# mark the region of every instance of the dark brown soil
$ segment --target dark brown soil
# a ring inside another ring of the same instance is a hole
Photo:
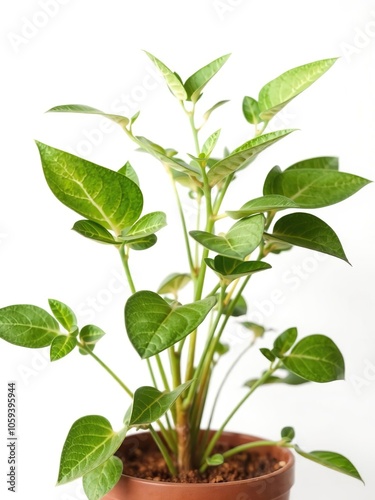
[[[174,477],[170,475],[163,458],[158,450],[148,450],[145,452],[138,448],[127,452],[126,456],[120,456],[124,464],[123,474],[149,480],[180,483],[219,483],[247,479],[261,476],[276,471],[284,466],[286,462],[280,462],[268,454],[264,455],[255,452],[251,453],[242,452],[228,459],[224,464],[214,467],[209,467],[205,473],[201,474],[196,470]],[[222,453],[226,450],[221,446],[214,451],[217,453]]]

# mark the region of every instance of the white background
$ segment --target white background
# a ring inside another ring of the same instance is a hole
[[[22,0],[0,4],[2,55],[0,205],[0,307],[17,303],[30,303],[47,308],[48,296],[67,302],[76,310],[82,325],[91,321],[109,332],[96,350],[131,387],[149,382],[146,372],[129,345],[123,327],[123,305],[128,293],[115,251],[84,239],[69,230],[78,217],[55,199],[45,184],[34,138],[115,169],[130,159],[139,173],[145,197],[145,211],[167,210],[169,227],[161,232],[158,247],[134,255],[133,269],[137,287],[154,290],[167,273],[187,270],[171,191],[161,165],[134,150],[118,128],[103,129],[103,119],[78,115],[43,115],[46,110],[58,104],[83,103],[108,111],[142,112],[135,131],[165,146],[193,153],[188,125],[176,102],[156,76],[142,48],[153,53],[184,78],[218,56],[231,52],[231,59],[208,86],[199,111],[203,112],[221,98],[232,101],[215,113],[203,136],[223,127],[220,146],[232,149],[252,137],[252,130],[240,114],[243,95],[255,96],[264,84],[287,69],[322,58],[342,56],[332,69],[316,84],[290,104],[270,128],[297,128],[301,130],[266,151],[255,165],[245,172],[224,208],[235,209],[260,193],[264,175],[276,164],[284,168],[301,159],[322,155],[339,155],[342,169],[374,180],[375,2],[366,1],[228,0],[153,1],[87,0],[48,2],[49,14],[43,14],[43,1]],[[374,464],[375,378],[374,299],[374,185],[369,186],[342,204],[315,212],[337,231],[351,264],[298,249],[271,260],[274,269],[255,279],[248,293],[249,317],[277,330],[298,325],[301,334],[322,333],[332,336],[346,358],[346,381],[321,386],[313,384],[297,388],[271,387],[262,388],[230,424],[230,429],[276,439],[282,426],[295,426],[299,445],[307,450],[330,449],[348,456],[362,473],[366,485],[302,459],[297,459],[297,477],[292,500],[373,499],[375,494]],[[47,351],[23,350],[2,342],[0,349],[1,382],[0,389],[0,498],[15,498],[6,490],[6,381],[16,380],[18,389],[18,481],[16,498],[20,500],[83,500],[79,483],[55,488],[60,450],[72,421],[86,414],[103,414],[118,428],[128,402],[114,382],[91,361],[76,354],[50,365]],[[262,370],[261,356],[255,351],[237,370],[214,423],[218,425],[243,392],[242,383]],[[234,324],[228,339],[233,349],[224,361],[222,371],[247,343],[242,330]],[[195,214],[189,200],[185,201],[189,223]],[[274,337],[271,333],[260,345],[270,345]]]

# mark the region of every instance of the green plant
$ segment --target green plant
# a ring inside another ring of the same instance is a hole
[[[122,472],[122,462],[115,454],[129,429],[149,429],[162,453],[172,475],[197,467],[203,473],[208,466],[219,464],[238,451],[252,448],[253,442],[222,454],[214,454],[215,444],[234,415],[260,386],[271,383],[300,384],[309,381],[324,383],[342,379],[344,375],[344,360],[336,344],[325,335],[315,334],[297,340],[297,329],[292,327],[277,336],[272,348],[259,348],[268,365],[259,377],[246,382],[246,393],[210,439],[208,432],[200,433],[204,411],[210,428],[217,401],[223,389],[222,383],[212,408],[205,407],[213,371],[229,348],[220,341],[230,318],[246,313],[246,303],[243,295],[252,275],[272,268],[265,260],[268,255],[288,251],[295,245],[327,254],[348,261],[336,234],[324,221],[304,211],[339,203],[369,183],[366,179],[338,171],[338,159],[333,157],[316,157],[298,162],[284,170],[274,166],[265,178],[263,195],[252,199],[236,210],[221,211],[227,192],[262,151],[293,132],[289,129],[265,133],[269,123],[280,110],[327,71],[336,59],[321,60],[292,69],[271,81],[261,89],[258,100],[246,96],[243,101],[243,114],[256,131],[253,138],[220,158],[214,153],[221,130],[212,133],[201,146],[201,131],[213,112],[228,101],[220,101],[204,113],[202,125],[196,126],[196,109],[200,106],[203,89],[230,57],[221,57],[194,73],[185,82],[154,56],[146,53],[162,74],[168,87],[190,122],[195,149],[184,161],[174,149],[166,149],[132,131],[139,114],[130,118],[106,113],[84,105],[66,105],[55,107],[49,111],[100,114],[117,123],[139,149],[153,156],[164,166],[174,189],[187,255],[187,267],[181,272],[169,275],[156,291],[136,290],[129,264],[135,251],[147,250],[157,242],[156,233],[166,225],[166,215],[160,211],[142,215],[143,197],[136,172],[128,162],[117,172],[41,143],[37,142],[47,183],[57,199],[85,218],[75,223],[73,229],[83,236],[118,249],[131,293],[125,305],[125,326],[130,341],[150,372],[152,384],[135,390],[119,378],[96,354],[96,344],[105,333],[95,325],[78,326],[75,314],[68,306],[57,300],[48,300],[53,315],[39,307],[30,305],[14,305],[0,309],[0,337],[11,343],[30,348],[50,347],[51,361],[59,360],[75,350],[96,360],[129,395],[129,407],[124,409],[124,426],[116,433],[105,417],[92,415],[81,418],[71,427],[62,452],[58,484],[82,478],[89,500],[101,499],[117,482]],[[348,459],[336,453],[321,451],[306,453],[293,443],[294,430],[289,427],[282,430],[280,439],[255,444],[276,444],[290,448],[310,459],[359,479],[360,475]],[[224,377],[224,382],[235,365],[266,333],[265,327],[244,321],[243,326],[251,332],[252,340]],[[181,194],[189,195],[197,210],[197,227],[189,232],[181,198]],[[179,291],[189,285],[192,293],[191,303],[181,305]],[[231,219],[235,220],[225,233],[218,232],[223,219]],[[197,342],[198,328],[200,338],[206,334],[204,348],[199,351]],[[292,210],[290,214],[279,217],[281,210]]]

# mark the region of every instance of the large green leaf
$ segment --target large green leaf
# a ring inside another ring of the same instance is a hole
[[[55,319],[47,312],[43,309],[32,305],[13,305],[0,309],[0,337],[9,343],[24,347],[33,348],[40,348],[49,346],[52,342],[60,333],[59,325]]]
[[[52,191],[59,200],[73,210],[87,218],[96,222],[109,229],[113,230],[116,234],[126,227],[131,226],[140,216],[143,205],[143,196],[138,186],[125,176],[76,156],[41,143],[37,142],[47,183]]]
[[[90,472],[105,462],[117,451],[126,435],[127,427],[122,428],[118,433],[114,432],[110,423],[107,419],[101,416],[91,415],[78,419],[72,426],[65,441],[61,456],[58,478],[58,484],[63,484],[74,480]]]
[[[190,381],[179,386],[175,389],[169,392],[161,392],[155,388],[146,386],[140,388],[135,391],[131,414],[129,420],[129,427],[133,427],[146,426],[160,419],[174,404],[179,396],[191,385],[191,381]]]
[[[238,259],[243,259],[251,253],[260,243],[263,237],[264,223],[264,215],[255,215],[250,217],[242,219],[234,224],[225,235],[216,235],[203,231],[190,231],[190,235],[197,241],[205,247],[227,257]]]
[[[202,91],[206,85],[212,78],[221,68],[223,66],[230,56],[230,54],[227,54],[213,61],[200,69],[192,75],[187,79],[184,85],[187,95],[187,100],[191,100],[193,102],[197,102],[201,95]]]
[[[191,274],[182,273],[184,274],[178,273],[174,273],[167,276],[163,281],[159,287],[157,291],[158,294],[166,294],[170,293],[176,295],[178,291],[187,285],[191,280]]]
[[[268,238],[270,236],[271,240],[274,238],[288,243],[294,245],[325,253],[344,260],[348,262],[347,258],[340,242],[335,232],[322,220],[310,214],[298,212],[284,216],[275,224],[272,235],[264,235]]]
[[[50,357],[51,361],[55,361],[60,359],[66,356],[71,352],[72,352],[77,345],[78,342],[76,337],[72,335],[60,335],[55,337],[51,344]]]
[[[296,445],[295,444],[294,448],[297,453],[302,456],[319,464],[329,468],[347,475],[358,480],[363,481],[358,471],[355,467],[347,458],[340,454],[334,452],[326,451],[319,451],[305,452]]]
[[[204,320],[208,313],[216,303],[216,299],[211,297],[183,306],[172,306],[156,293],[149,291],[140,291],[131,296],[128,300],[125,306],[125,324],[129,338],[136,350],[142,358],[147,358],[159,353],[184,338],[198,327]]]
[[[284,107],[289,102],[310,86],[330,68],[338,58],[331,58],[317,61],[297,67],[287,71],[268,83],[260,90],[259,97],[260,119],[268,121]]]
[[[243,205],[239,210],[235,211],[225,211],[229,216],[234,219],[238,219],[246,217],[258,213],[283,210],[291,208],[298,208],[299,206],[296,202],[290,199],[285,196],[279,195],[268,195],[251,200]]]
[[[145,51],[145,52],[161,73],[165,80],[169,88],[172,93],[178,100],[183,101],[187,99],[187,93],[181,81],[178,76],[174,73],[163,63],[149,52]]]
[[[245,261],[225,257],[221,255],[217,255],[214,259],[207,258],[206,261],[207,265],[213,270],[222,278],[227,282],[229,282],[251,274],[272,268],[268,263],[257,261]]]
[[[101,243],[109,244],[120,245],[121,243],[115,239],[111,233],[99,223],[89,220],[80,220],[74,224],[72,229],[83,236]]]
[[[315,334],[304,338],[297,343],[289,355],[282,357],[282,361],[286,368],[300,377],[313,382],[324,383],[344,379],[345,365],[343,357],[340,351],[334,342],[329,338],[323,335]]]
[[[144,216],[140,219],[128,230],[123,231],[122,235],[122,239],[126,241],[136,240],[153,234],[161,229],[166,226],[167,222],[166,220],[166,216],[164,212],[153,212]]]
[[[112,456],[102,464],[83,476],[83,488],[89,500],[100,500],[118,483],[123,471],[123,464],[121,459],[115,456]]]
[[[129,122],[129,119],[120,115],[109,114],[101,111],[97,109],[86,105],[74,104],[68,105],[60,105],[52,108],[47,112],[66,112],[75,113],[90,114],[101,115],[113,121],[118,124],[125,129]]]
[[[63,303],[55,299],[49,299],[48,301],[52,312],[61,325],[70,333],[77,325],[77,319],[74,313],[70,307]]]
[[[262,135],[244,143],[244,144],[234,150],[230,155],[214,164],[208,173],[208,179],[212,187],[229,175],[235,172],[245,165],[248,161],[256,156],[268,147],[275,143],[282,138],[290,134],[295,129],[287,129],[285,130],[277,131]]]
[[[339,161],[338,157],[316,157],[303,160],[295,163],[285,170],[296,169],[322,169],[335,170],[339,170]]]
[[[272,185],[268,184],[268,187],[273,195],[282,195],[294,201],[302,208],[318,208],[328,206],[342,201],[351,196],[371,181],[355,175],[341,172],[337,170],[326,168],[303,168],[299,165],[288,169],[275,175],[273,179]]]

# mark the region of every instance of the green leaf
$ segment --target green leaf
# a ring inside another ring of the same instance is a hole
[[[122,229],[131,225],[139,218],[143,205],[143,197],[139,187],[125,176],[113,171],[95,164],[71,154],[37,142],[42,162],[45,177],[50,188],[57,198],[64,204],[81,215],[102,225],[118,234]]]
[[[52,342],[60,333],[59,325],[55,319],[45,310],[33,305],[15,305],[5,307],[0,309],[0,338],[12,344],[24,347],[33,348],[40,348],[49,346]]]
[[[163,281],[159,287],[157,291],[158,294],[169,294],[177,295],[178,291],[185,287],[191,280],[191,275],[187,274],[174,273],[169,275]]]
[[[243,113],[247,121],[251,124],[258,124],[263,121],[259,118],[260,111],[258,101],[257,101],[251,97],[247,96],[244,96],[242,107]]]
[[[187,93],[187,99],[195,103],[197,102],[201,95],[202,91],[207,84],[226,62],[230,56],[230,54],[227,54],[213,61],[207,65],[203,67],[196,72],[187,79],[184,85]]]
[[[292,347],[296,341],[298,333],[296,328],[293,327],[288,329],[281,334],[275,339],[273,349],[273,353],[278,357],[282,356],[288,352]]]
[[[293,440],[295,436],[295,432],[293,428],[294,427],[284,427],[281,432],[281,436],[284,440],[286,438],[290,441],[292,441]]]
[[[210,457],[207,457],[206,459],[206,463],[210,466],[218,466],[224,463],[224,456],[221,454],[215,454]]]
[[[215,297],[210,297],[187,305],[171,307],[164,299],[154,292],[148,291],[140,291],[131,296],[128,300],[125,306],[125,323],[128,335],[131,342],[138,353],[144,359],[159,353],[184,338],[198,327],[203,321],[216,302]]]
[[[229,216],[234,219],[238,219],[252,215],[258,213],[266,212],[271,211],[278,211],[293,208],[299,208],[298,204],[292,200],[284,196],[278,195],[268,195],[251,200],[243,205],[239,210],[235,211],[225,211]]]
[[[364,482],[355,466],[345,457],[342,455],[334,452],[326,451],[319,451],[305,452],[300,449],[296,444],[294,448],[297,453],[302,456],[319,464],[337,471]]]
[[[268,83],[261,89],[258,97],[260,112],[260,119],[268,121],[274,116],[287,104],[294,98],[310,86],[319,78],[336,62],[337,58],[331,58],[317,61],[297,67],[287,71]]]
[[[298,376],[292,373],[285,369],[287,375],[283,377],[276,376],[272,376],[267,379],[262,385],[266,385],[275,384],[281,383],[289,385],[301,385],[309,382],[309,381]],[[246,382],[244,385],[251,388],[259,379],[255,378],[257,379],[252,379]]]
[[[77,319],[72,309],[65,304],[57,300],[53,299],[49,299],[48,301],[52,312],[55,317],[64,328],[70,333],[77,325]]]
[[[264,215],[255,215],[250,217],[242,219],[233,225],[225,235],[216,235],[203,231],[190,231],[190,235],[203,246],[218,253],[227,257],[238,259],[243,259],[256,249],[262,240],[264,227]]]
[[[339,159],[336,157],[316,157],[304,160],[303,160],[292,165],[285,170],[296,169],[316,169],[339,170]]]
[[[277,131],[262,135],[247,142],[233,151],[230,155],[214,164],[208,173],[208,179],[211,186],[215,185],[229,175],[235,172],[245,165],[249,160],[255,157],[268,147],[290,134],[295,129],[287,129],[285,130]]]
[[[89,500],[100,500],[118,483],[123,471],[123,464],[120,458],[113,456],[106,461],[88,473],[83,476],[83,488]]]
[[[187,93],[182,83],[178,76],[174,73],[163,63],[149,52],[145,51],[146,55],[148,56],[158,69],[161,73],[165,80],[169,88],[172,93],[178,100],[183,101],[187,99]]]
[[[131,162],[126,162],[126,164],[118,170],[118,174],[119,173],[125,176],[139,186],[140,186],[138,175],[130,163]]]
[[[133,427],[146,426],[158,420],[170,409],[185,390],[191,385],[192,381],[180,385],[172,391],[168,392],[161,392],[153,387],[141,387],[135,391],[132,409],[128,426]]]
[[[269,187],[271,194],[284,196],[294,201],[302,208],[318,208],[328,206],[342,201],[351,196],[370,182],[368,180],[358,176],[331,169],[315,168],[306,168],[294,167],[274,176],[272,184]]]
[[[127,242],[133,240],[137,240],[148,236],[158,231],[167,225],[166,216],[164,212],[153,212],[144,216],[140,219],[129,229],[122,232],[122,239]]]
[[[266,348],[259,348],[260,351],[267,360],[271,362],[271,363],[275,361],[276,358],[274,354],[270,349]]]
[[[76,337],[71,335],[59,335],[51,342],[50,357],[51,361],[55,361],[60,359],[66,356],[71,352],[72,352],[77,345],[78,342]]]
[[[154,234],[151,235],[142,237],[135,240],[133,240],[126,242],[126,245],[130,248],[137,251],[145,250],[150,248],[156,244],[157,240],[157,236]]]
[[[218,255],[213,259],[205,259],[207,265],[219,275],[219,277],[224,278],[226,282],[229,282],[239,278],[245,276],[264,270],[270,269],[271,267],[268,263],[257,261],[243,261]]]
[[[243,296],[241,295],[237,301],[235,306],[230,315],[230,316],[234,317],[238,317],[242,316],[246,314],[248,309],[247,304]],[[230,300],[228,304],[223,308],[222,313],[223,314],[225,315],[229,313],[233,300]]]
[[[267,175],[264,184],[263,188],[263,192],[264,196],[273,195],[273,191],[272,188],[274,180],[278,175],[282,172],[279,166],[274,166]]]
[[[220,135],[221,131],[221,129],[219,129],[210,136],[205,142],[202,147],[202,153],[208,158],[211,154],[216,145]]]
[[[105,332],[100,328],[94,325],[85,325],[81,330],[79,336],[81,342],[84,346],[93,351],[97,342],[105,335]],[[81,354],[89,354],[82,349],[80,349]]]
[[[113,121],[119,125],[120,125],[124,130],[129,123],[129,119],[125,117],[120,115],[108,114],[97,109],[86,105],[74,104],[68,105],[60,105],[52,108],[47,111],[50,112],[65,112],[76,113],[91,114],[100,115],[105,117]]]
[[[197,174],[200,176],[201,172],[199,168],[193,165],[190,165],[183,161],[177,158],[169,157],[166,150],[160,146],[156,144],[144,137],[140,136],[136,136],[136,138],[141,144],[143,150],[149,153],[161,162],[164,166],[181,172],[185,172]]]
[[[228,100],[223,100],[218,102],[205,112],[203,116],[204,121],[207,121],[212,113],[214,111],[218,108],[230,101]]]
[[[300,377],[313,382],[324,383],[344,379],[345,365],[343,357],[335,343],[329,338],[323,335],[315,334],[306,337],[299,341],[292,350],[290,354],[281,359],[286,368]]]
[[[74,224],[72,229],[81,235],[85,237],[101,243],[119,245],[121,243],[117,241],[109,231],[100,224],[96,222],[89,220],[80,220]]]
[[[90,472],[105,462],[117,451],[126,435],[127,428],[125,427],[117,433],[113,431],[112,427],[108,420],[101,416],[91,415],[78,419],[72,426],[67,437],[62,451],[58,479],[58,484],[64,484],[74,480]]]
[[[304,213],[294,213],[283,217],[275,224],[272,235],[265,235],[268,239],[268,236],[288,243],[294,245],[325,253],[341,259],[348,262],[347,258],[340,242],[335,232],[322,220],[310,214]]]
[[[247,329],[252,331],[254,335],[255,338],[262,338],[267,330],[266,329],[265,327],[255,323],[254,322],[244,321],[245,322],[241,322],[241,325],[245,327]]]

